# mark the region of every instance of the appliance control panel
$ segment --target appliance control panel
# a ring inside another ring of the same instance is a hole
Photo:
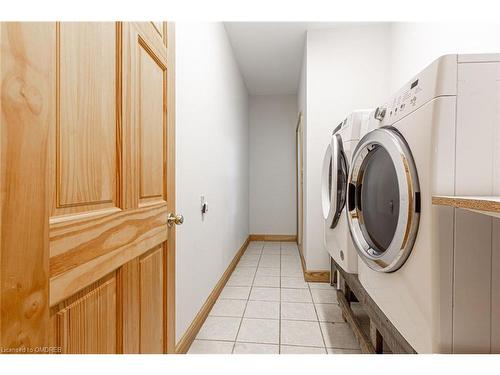
[[[386,116],[392,117],[398,115],[398,111],[400,115],[406,112],[410,111],[420,106],[419,100],[419,94],[422,90],[421,86],[419,86],[419,79],[417,78],[408,86],[406,90],[396,97],[393,98],[392,102],[386,110]]]
[[[449,96],[456,95],[457,75],[457,55],[446,55],[437,59],[409,81],[393,96],[383,105],[377,108],[374,115],[375,119],[380,121],[382,126],[386,125],[390,125],[417,109],[429,101],[441,96]]]

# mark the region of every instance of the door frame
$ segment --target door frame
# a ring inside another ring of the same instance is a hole
[[[303,204],[303,169],[304,171],[303,162],[303,116],[302,112],[299,112],[298,117],[296,129],[296,190],[297,212],[297,244],[302,252],[303,236],[303,219],[304,215]]]

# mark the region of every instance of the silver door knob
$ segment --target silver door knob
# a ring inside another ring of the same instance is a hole
[[[183,215],[171,213],[168,215],[167,222],[168,227],[172,227],[175,223],[175,225],[179,225],[183,224],[184,220],[184,219]]]

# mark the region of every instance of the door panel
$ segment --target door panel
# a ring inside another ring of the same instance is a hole
[[[164,188],[163,182],[164,178],[165,143],[166,108],[165,104],[166,99],[165,95],[166,81],[166,67],[162,64],[161,60],[150,51],[145,41],[139,40],[139,68],[138,85],[140,89],[137,101],[139,116],[140,138],[141,142],[140,147],[140,196],[141,200],[149,198],[161,199],[163,194]]]
[[[140,257],[134,259],[123,266],[120,271],[122,281],[123,309],[123,353],[131,354],[138,353],[162,353],[164,349],[164,337],[162,327],[164,327],[164,276],[165,262],[163,246],[158,246]]]
[[[126,204],[135,207],[147,204],[164,202],[166,198],[166,188],[168,181],[166,172],[167,150],[167,98],[166,94],[167,86],[167,55],[165,46],[159,36],[152,23],[136,23],[123,25],[123,70],[125,74],[123,82],[123,90],[125,98],[129,98],[130,102],[128,106],[129,114],[124,120],[124,125],[127,130],[124,136],[125,142],[132,142],[133,153],[124,156],[133,169],[137,168],[133,182],[126,194]]]
[[[107,203],[116,202],[116,176],[117,172],[116,141],[116,31],[112,23],[89,24],[71,23],[64,23],[60,25],[59,60],[59,87],[57,143],[57,183],[58,207],[73,206],[80,206],[93,203]]]
[[[140,303],[140,278],[139,259],[138,257],[125,264],[120,268],[119,273],[121,279],[122,307],[122,322],[123,354],[136,354],[140,353],[140,312],[141,308]]]
[[[111,354],[116,352],[116,309],[116,275],[112,274],[94,285],[90,286],[67,301],[58,306],[53,321],[54,326],[53,330],[55,341],[53,345],[61,347],[61,352],[74,354],[107,353]]]
[[[119,114],[118,97],[119,83],[117,53],[118,44],[117,26],[112,23],[60,23],[57,27],[56,56],[57,77],[56,82],[56,119],[51,132],[51,155],[53,203],[52,216],[88,211],[118,206],[118,178],[120,170],[118,150],[119,130]]]
[[[163,327],[163,248],[159,247],[141,258],[139,263],[140,267],[140,347],[141,353],[163,353],[163,331],[157,327]]]

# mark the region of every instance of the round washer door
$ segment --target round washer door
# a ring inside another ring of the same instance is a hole
[[[352,239],[361,258],[372,269],[381,272],[393,272],[402,266],[410,254],[414,244],[418,229],[420,209],[420,191],[417,172],[411,152],[404,138],[395,128],[387,127],[374,130],[364,136],[359,142],[353,155],[351,170],[349,176],[348,199],[348,222]]]
[[[331,143],[328,145],[323,162],[322,183],[322,202],[323,216],[327,224],[331,228],[335,228],[346,203],[347,195],[347,189],[348,167],[346,156],[343,148],[341,135],[337,134],[333,134]]]

